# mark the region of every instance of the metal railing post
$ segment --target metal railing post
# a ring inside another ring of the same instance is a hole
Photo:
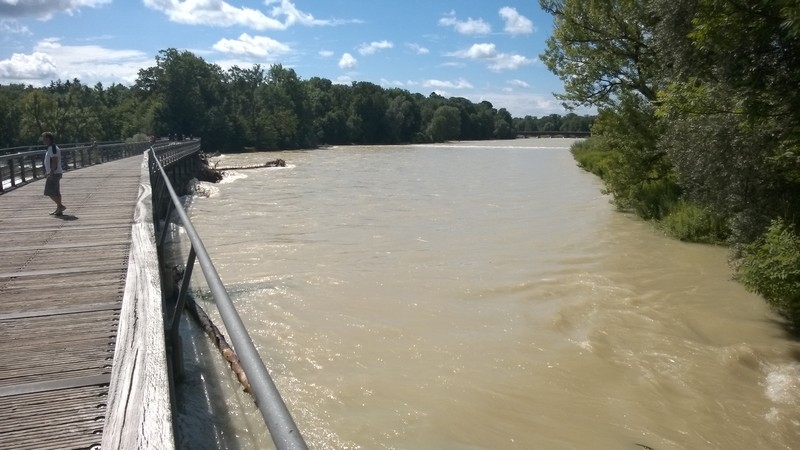
[[[177,299],[173,315],[169,323],[169,328],[170,340],[172,347],[172,361],[173,367],[177,381],[183,378],[182,344],[179,332],[179,327],[181,315],[185,307],[186,299],[193,269],[196,258],[196,254],[193,247],[190,247],[189,253]]]

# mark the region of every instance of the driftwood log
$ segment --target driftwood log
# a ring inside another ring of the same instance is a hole
[[[218,168],[217,169],[215,165],[215,170],[221,171],[230,170],[235,170],[256,169],[274,167],[286,167],[286,163],[285,160],[279,158],[274,160],[265,162],[266,163],[261,164],[242,166],[229,166]]]
[[[191,296],[187,296],[185,308],[191,315],[209,337],[223,356],[228,361],[231,368],[244,388],[244,391],[250,393],[251,389],[249,382],[238,357],[233,348],[227,342],[224,335],[220,331],[213,323],[206,313],[194,300]]]
[[[199,172],[197,175],[197,179],[200,181],[216,183],[223,179],[223,172],[217,169],[216,165],[212,168],[209,164],[208,158],[205,154],[201,153],[199,156],[202,164]]]

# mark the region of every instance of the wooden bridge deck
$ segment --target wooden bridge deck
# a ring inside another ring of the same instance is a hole
[[[142,157],[137,156],[64,173],[62,181],[63,202],[68,208],[61,217],[47,215],[55,208],[53,202],[42,194],[45,181],[39,180],[0,195],[0,380],[0,449],[82,449],[99,448],[103,433],[112,363],[131,243],[131,227],[137,197]]]

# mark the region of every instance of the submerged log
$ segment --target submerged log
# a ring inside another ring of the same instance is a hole
[[[187,296],[185,308],[191,315],[209,337],[227,361],[243,387],[245,392],[251,393],[251,387],[237,355],[227,342],[224,335],[220,331],[214,324],[202,308],[194,300],[191,296]]]

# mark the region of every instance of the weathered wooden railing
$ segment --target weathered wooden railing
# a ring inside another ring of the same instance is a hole
[[[123,142],[69,147],[65,146],[60,148],[62,155],[62,167],[66,170],[70,170],[140,154],[152,145],[148,142],[135,142],[127,143]],[[42,149],[12,153],[0,156],[0,194],[8,190],[40,178],[44,177],[43,158],[46,150]]]
[[[139,170],[140,182],[131,230],[129,258],[110,383],[106,417],[101,448],[118,449],[146,449],[175,450],[172,380],[167,355],[169,347],[165,330],[165,309],[160,260],[156,245],[154,222],[158,223],[159,216],[154,213],[153,189],[149,161],[154,151],[169,164],[170,178],[183,182],[191,175],[191,167],[199,163],[200,140],[178,143],[161,142],[152,146],[147,142]]]
[[[162,223],[157,240],[159,246],[163,245],[164,237],[169,231],[170,218],[173,213],[177,215],[191,243],[181,285],[178,290],[177,301],[171,316],[166,312],[168,341],[171,348],[173,374],[180,371],[181,362],[180,341],[178,330],[181,315],[184,309],[191,276],[195,262],[199,264],[231,340],[250,384],[251,391],[277,449],[307,449],[306,444],[291,415],[257,351],[216,270],[200,238],[189,219],[173,186],[173,180],[180,177],[178,167],[183,161],[200,159],[192,156],[199,148],[199,141],[196,146],[190,143],[151,149],[148,160],[153,191],[153,207],[157,224]]]

